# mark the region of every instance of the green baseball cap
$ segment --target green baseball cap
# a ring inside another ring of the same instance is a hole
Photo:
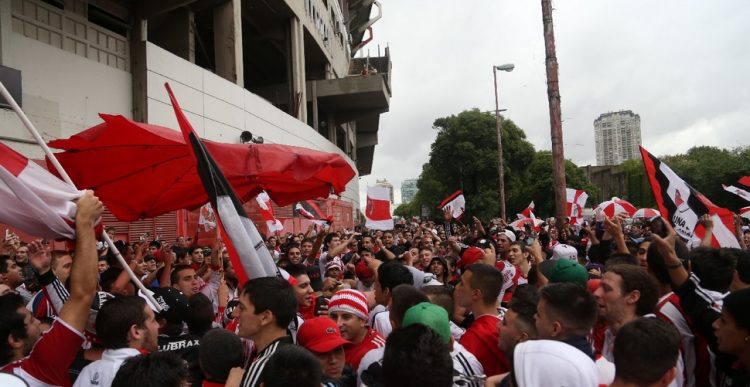
[[[409,308],[405,314],[402,323],[403,328],[415,324],[421,324],[430,328],[440,336],[446,344],[450,342],[451,335],[450,322],[447,312],[441,307],[427,302],[423,302]]]
[[[585,287],[589,278],[587,269],[575,261],[564,259],[558,260],[548,260],[541,263],[539,269],[544,276],[548,279],[550,283],[560,283],[569,282],[578,284]]]

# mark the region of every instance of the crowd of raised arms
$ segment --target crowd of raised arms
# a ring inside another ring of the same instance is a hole
[[[283,275],[240,281],[220,237],[210,247],[193,244],[192,238],[115,243],[129,267],[153,294],[156,305],[139,289],[114,255],[100,244],[94,227],[104,205],[89,191],[77,201],[75,248],[70,251],[52,250],[40,240],[23,241],[7,231],[0,262],[0,385],[39,386],[410,386],[750,386],[750,228],[738,218],[735,230],[741,249],[710,248],[711,219],[700,220],[709,236],[702,241],[683,241],[660,216],[636,221],[622,217],[558,228],[551,220],[538,228],[512,229],[501,219],[457,221],[446,212],[444,221],[409,220],[388,231],[312,226],[303,234],[277,234],[266,237],[266,245]],[[116,240],[115,230],[104,228]]]

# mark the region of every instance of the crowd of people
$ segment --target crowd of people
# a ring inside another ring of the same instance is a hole
[[[104,205],[89,191],[77,201],[75,248],[71,251],[51,250],[42,240],[23,242],[7,232],[0,261],[0,371],[17,376],[19,382],[34,386],[372,386],[750,386],[750,227],[738,220],[736,233],[741,249],[710,247],[711,219],[701,219],[708,237],[701,241],[682,241],[662,217],[637,220],[619,217],[577,225],[544,223],[538,228],[512,229],[501,219],[460,223],[448,211],[440,222],[412,218],[387,231],[315,226],[300,234],[282,233],[268,236],[266,244],[282,276],[257,278],[241,283],[221,237],[211,246],[196,245],[192,239],[115,241],[119,251],[150,297],[143,293],[114,254],[98,242],[95,227]],[[116,232],[104,229],[114,241]]]

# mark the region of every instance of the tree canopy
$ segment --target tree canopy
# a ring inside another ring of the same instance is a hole
[[[458,189],[462,189],[467,203],[467,214],[485,220],[499,216],[499,189],[497,168],[498,160],[495,115],[474,109],[434,120],[433,128],[439,132],[431,147],[429,162],[424,164],[417,184],[418,193],[410,203],[402,204],[395,213],[402,216],[419,215],[422,205],[428,206],[433,214],[438,214],[437,205],[446,197]],[[531,142],[527,142],[525,132],[511,120],[505,118],[502,124],[506,206],[509,217],[525,208],[533,199],[540,214],[552,214],[554,207],[554,195],[552,183],[552,157],[549,151],[536,152]],[[586,189],[593,189],[586,181],[584,174],[572,162],[566,161],[566,170],[569,186]]]
[[[403,217],[421,215],[421,206],[426,206],[436,219],[441,216],[437,206],[445,197],[462,188],[467,204],[466,215],[486,220],[499,216],[498,157],[494,114],[474,109],[434,120],[433,128],[439,132],[431,147],[429,161],[423,165],[417,184],[418,191],[411,202],[400,205],[393,213]],[[551,151],[536,151],[531,143],[527,141],[524,131],[507,117],[502,124],[506,204],[507,216],[512,218],[533,200],[536,206],[535,212],[539,217],[554,214],[554,200]],[[718,205],[734,211],[749,204],[737,196],[723,190],[721,184],[733,184],[742,176],[750,175],[750,147],[729,150],[706,146],[690,148],[686,153],[659,157],[688,183]],[[655,203],[641,159],[624,161],[619,167],[626,175],[625,192],[614,192],[615,196],[626,198],[638,207],[653,207]],[[594,206],[600,190],[587,181],[584,171],[569,160],[565,162],[567,187],[586,190],[590,197],[588,206]]]

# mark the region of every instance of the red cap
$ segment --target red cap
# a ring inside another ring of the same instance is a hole
[[[458,263],[459,268],[463,270],[466,267],[474,263],[480,262],[484,259],[485,255],[484,251],[480,248],[476,247],[470,247],[465,250],[461,256],[461,258]]]
[[[375,274],[373,270],[369,268],[365,262],[364,261],[360,261],[356,266],[355,271],[356,276],[361,279],[370,278]]]
[[[320,354],[327,353],[341,346],[351,344],[351,343],[343,338],[336,323],[330,317],[316,317],[305,321],[300,327],[297,334],[297,338],[298,344],[304,347],[312,352]]]

